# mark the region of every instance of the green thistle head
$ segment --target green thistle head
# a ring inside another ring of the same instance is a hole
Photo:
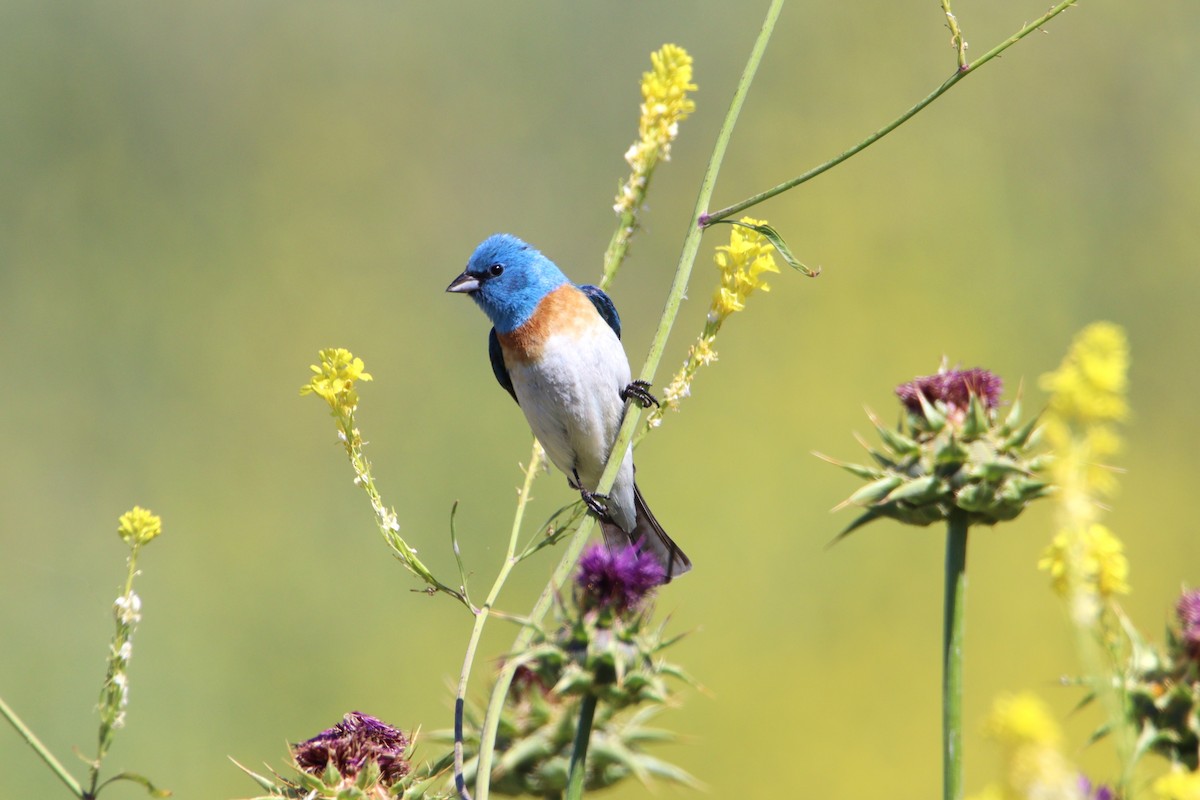
[[[1128,713],[1139,730],[1139,753],[1151,751],[1194,772],[1200,767],[1200,590],[1184,590],[1176,604],[1176,619],[1168,628],[1166,650],[1148,646],[1135,636],[1128,685]]]
[[[1019,400],[1001,420],[999,410],[1002,380],[985,369],[949,370],[944,367],[937,374],[918,378],[895,389],[906,413],[896,430],[883,425],[874,415],[869,415],[882,441],[881,449],[867,448],[875,463],[870,466],[845,463],[821,456],[868,482],[836,508],[857,504],[867,510],[840,535],[844,535],[878,518],[891,518],[912,525],[926,525],[947,520],[955,512],[965,513],[968,524],[992,524],[1017,517],[1029,502],[1050,492],[1050,484],[1040,476],[1046,465],[1034,453],[1036,418],[1021,424]]]
[[[560,796],[565,787],[583,697],[592,695],[597,701],[585,778],[587,791],[607,787],[633,775],[644,781],[654,778],[695,786],[695,780],[684,771],[645,752],[646,743],[673,740],[672,734],[646,726],[647,721],[672,701],[668,679],[690,680],[681,669],[664,661],[660,653],[675,640],[664,640],[662,628],[649,625],[649,598],[663,575],[655,558],[632,547],[611,553],[605,545],[597,545],[583,555],[572,596],[557,603],[558,623],[554,630],[539,634],[525,650],[512,656],[519,663],[500,720],[491,790],[506,795]],[[467,781],[474,780],[478,742],[474,735],[468,741]],[[470,712],[472,727],[478,724],[479,712]]]

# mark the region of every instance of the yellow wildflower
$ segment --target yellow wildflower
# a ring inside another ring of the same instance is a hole
[[[1060,727],[1041,699],[1028,691],[1017,694],[1008,694],[997,698],[985,723],[984,733],[1004,746],[1013,747],[1025,745],[1037,745],[1057,748],[1061,745],[1062,735]]]
[[[719,323],[733,313],[744,309],[747,298],[756,290],[767,292],[770,288],[761,277],[763,272],[778,273],[779,269],[775,261],[773,245],[759,232],[741,225],[732,225],[729,245],[717,247],[715,261],[721,274],[721,281],[714,295],[708,318],[710,323]],[[740,221],[749,225],[761,225],[766,223],[744,216]]]
[[[310,381],[299,390],[301,395],[314,393],[326,399],[333,410],[353,411],[359,400],[354,386],[357,381],[371,381],[372,376],[364,371],[364,362],[344,348],[330,348],[319,351],[321,364],[310,367],[314,374]]]
[[[1125,420],[1129,412],[1126,400],[1129,345],[1123,329],[1113,323],[1097,322],[1086,327],[1075,337],[1067,355],[1057,370],[1041,376],[1038,384],[1052,395],[1049,407],[1050,414],[1085,425],[1093,423]]]
[[[678,135],[678,123],[687,118],[695,109],[695,103],[686,95],[690,91],[695,91],[697,87],[692,82],[692,68],[693,60],[686,50],[673,44],[666,44],[658,52],[651,54],[652,71],[643,73],[641,88],[643,99],[639,124],[639,134],[642,141],[656,143],[660,149],[659,156],[664,160],[668,160],[670,144]]]
[[[635,213],[644,198],[650,174],[658,162],[669,160],[671,144],[677,136],[679,124],[695,110],[695,104],[687,95],[698,88],[692,82],[692,57],[682,48],[668,43],[651,55],[652,70],[643,74],[641,85],[642,101],[639,123],[639,140],[630,147],[625,156],[633,172],[618,194],[614,208],[618,214]]]
[[[145,544],[160,535],[162,528],[162,519],[150,511],[139,506],[136,506],[119,517],[118,533],[123,540],[131,546]]]
[[[1152,788],[1156,800],[1200,800],[1200,772],[1190,772],[1181,768],[1177,768],[1155,780]]]
[[[1055,591],[1066,599],[1072,591],[1072,566],[1074,569],[1074,579],[1079,582],[1078,590],[1106,599],[1118,594],[1128,594],[1130,590],[1128,583],[1129,566],[1120,540],[1104,525],[1092,523],[1075,536],[1065,531],[1057,534],[1038,564],[1038,568],[1050,574]],[[1072,552],[1075,545],[1079,547],[1079,552]]]
[[[1086,800],[1080,783],[1078,771],[1061,752],[1062,738],[1061,728],[1043,702],[1032,693],[1023,692],[997,698],[983,728],[985,733],[1003,747],[1004,771],[1003,785],[989,785],[976,800],[1029,800],[1033,798],[1063,800]]]

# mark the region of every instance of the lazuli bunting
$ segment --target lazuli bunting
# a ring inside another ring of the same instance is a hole
[[[625,401],[631,399],[644,405],[655,402],[643,381],[631,381],[631,370],[620,341],[620,320],[611,299],[598,287],[572,284],[559,268],[540,252],[514,236],[497,233],[481,243],[470,258],[465,271],[453,280],[446,291],[469,294],[494,324],[489,334],[489,355],[496,380],[516,400],[552,463],[563,472],[599,520],[609,547],[622,547],[632,543],[655,555],[664,569],[666,582],[692,569],[690,560],[667,535],[647,507],[635,482],[632,447],[626,450],[612,489],[604,497],[595,492],[622,421]]]

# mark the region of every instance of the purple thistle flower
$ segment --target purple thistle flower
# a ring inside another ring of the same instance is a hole
[[[1194,656],[1200,657],[1200,590],[1184,590],[1176,604],[1176,612],[1179,623],[1184,644]]]
[[[1104,784],[1093,784],[1091,780],[1081,773],[1079,776],[1079,788],[1082,795],[1089,800],[1116,800],[1116,794],[1111,788]]]
[[[953,412],[964,413],[968,409],[971,395],[976,396],[988,411],[998,406],[1003,387],[1003,380],[986,369],[974,368],[967,370],[951,370],[917,378],[896,388],[895,392],[909,411],[914,414],[924,415],[919,397],[922,394],[929,403],[941,402]]]
[[[597,544],[586,550],[580,560],[576,582],[582,593],[581,605],[585,608],[608,608],[620,613],[637,607],[665,578],[664,570],[652,553],[641,553],[636,546],[626,546],[613,554],[605,544]]]
[[[380,782],[386,786],[392,785],[408,773],[410,766],[405,755],[410,741],[400,730],[362,712],[354,711],[345,715],[342,722],[304,742],[293,745],[293,755],[297,764],[303,771],[319,776],[323,774],[331,762],[342,778],[353,779],[373,759],[380,769]]]

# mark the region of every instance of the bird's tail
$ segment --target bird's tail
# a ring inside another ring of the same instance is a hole
[[[639,489],[635,483],[634,492],[636,520],[633,530],[627,532],[611,520],[602,520],[601,525],[604,538],[610,548],[618,548],[633,544],[639,544],[643,552],[652,552],[663,568],[665,576],[664,583],[668,583],[673,579],[691,570],[692,564],[688,557],[665,532],[647,506]]]

